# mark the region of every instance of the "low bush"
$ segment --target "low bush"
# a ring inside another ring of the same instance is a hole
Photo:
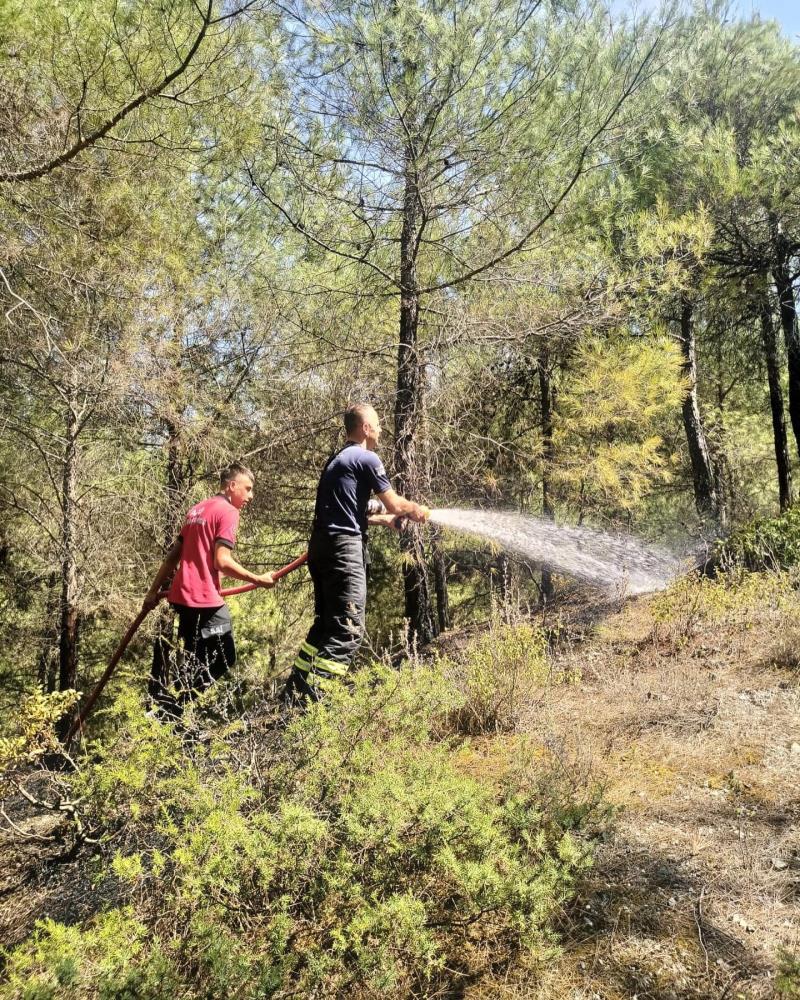
[[[120,905],[78,928],[47,922],[7,957],[4,1000],[136,998],[308,997],[423,997],[455,987],[460,979],[490,967],[495,973],[523,954],[529,963],[553,953],[552,917],[574,891],[575,878],[590,862],[590,850],[578,831],[547,815],[533,777],[493,790],[458,772],[452,747],[435,737],[445,717],[462,703],[458,691],[434,669],[395,671],[379,668],[357,674],[351,689],[334,685],[323,703],[283,724],[253,718],[246,732],[197,743],[142,717],[131,699],[118,702],[114,740],[97,748],[74,781],[94,824],[108,830],[105,877],[114,880]],[[514,639],[521,656],[531,637],[521,630]]]
[[[800,507],[793,507],[778,517],[760,517],[738,528],[726,539],[717,544],[710,561],[712,567],[725,570],[739,565],[749,570],[785,570],[800,564]]]
[[[451,713],[450,721],[457,731],[466,735],[475,735],[513,731],[518,723],[521,710],[529,703],[532,691],[548,677],[547,641],[541,629],[529,624],[505,625],[495,620],[486,632],[473,639],[456,661],[445,659],[439,661],[439,667],[463,695],[459,704]]]
[[[6,793],[8,784],[16,772],[28,769],[47,754],[60,752],[61,746],[55,732],[55,725],[77,701],[79,696],[77,692],[69,690],[63,692],[47,693],[37,688],[21,700],[14,717],[13,725],[9,733],[0,737],[0,797]]]
[[[782,628],[796,616],[798,608],[798,592],[789,574],[768,571],[745,572],[741,568],[718,574],[713,578],[690,575],[678,579],[649,602],[654,624],[653,639],[661,643],[667,642],[679,649],[683,647],[698,635],[708,635],[711,627],[723,626],[727,629],[750,629],[756,616],[763,620],[771,619]]]
[[[87,997],[103,1000],[161,1000],[178,996],[178,983],[173,977],[173,970],[158,949],[158,942],[151,939],[146,926],[134,916],[130,908],[112,910],[99,916],[89,927],[66,926],[48,919],[39,922],[35,932],[25,945],[15,951],[7,969],[7,980],[2,989],[2,995],[34,1000],[82,1000]]]
[[[776,984],[777,996],[783,1000],[795,1000],[800,997],[800,956],[784,951],[779,956],[779,966]]]

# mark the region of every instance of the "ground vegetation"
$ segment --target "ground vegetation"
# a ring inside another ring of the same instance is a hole
[[[796,466],[800,436],[800,158],[800,48],[773,22],[714,3],[643,14],[616,4],[441,0],[378,2],[9,2],[0,9],[0,827],[7,866],[1,990],[6,997],[439,996],[765,997],[797,995],[797,795]],[[382,455],[398,489],[433,506],[489,507],[649,538],[687,557],[685,576],[654,599],[588,592],[543,564],[429,525],[398,536],[373,531],[368,636],[354,681],[301,718],[281,715],[275,697],[311,620],[310,586],[303,572],[233,603],[240,663],[177,730],[146,718],[145,687],[153,639],[173,629],[168,610],[147,618],[79,742],[64,757],[59,740],[131,620],[188,504],[214,491],[219,468],[236,458],[255,470],[257,497],[244,518],[237,551],[253,570],[274,569],[305,549],[319,467],[340,442],[343,407],[368,398],[386,426]]]

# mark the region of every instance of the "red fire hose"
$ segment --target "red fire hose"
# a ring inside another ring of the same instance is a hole
[[[69,729],[63,744],[68,747],[77,732],[82,730],[88,716],[133,637],[149,612],[149,609],[142,609],[129,627],[111,658],[103,674],[88,697],[84,706]],[[273,572],[273,578],[278,581],[307,562],[308,555],[305,553],[288,564]],[[226,597],[244,593],[260,588],[259,584],[251,583],[220,590],[221,596]],[[168,594],[166,590],[159,592],[159,598],[163,599]]]

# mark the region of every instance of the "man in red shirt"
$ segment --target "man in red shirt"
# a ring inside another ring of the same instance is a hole
[[[170,642],[163,638],[156,643],[149,692],[155,703],[166,716],[179,717],[187,701],[218,679],[234,665],[236,656],[230,613],[220,593],[222,575],[269,588],[275,585],[272,573],[255,574],[241,566],[232,556],[241,510],[253,499],[254,475],[243,465],[234,462],[221,472],[219,493],[193,506],[187,513],[179,536],[167,554],[143,601],[143,607],[150,610],[157,605],[161,588],[174,573],[167,597],[178,615],[178,640],[183,649],[183,666],[170,690],[167,680]]]

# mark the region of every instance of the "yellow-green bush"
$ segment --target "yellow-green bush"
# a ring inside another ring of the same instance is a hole
[[[175,997],[178,983],[168,962],[160,951],[158,941],[151,938],[145,925],[134,916],[130,908],[111,909],[98,917],[89,928],[67,926],[48,919],[39,922],[35,932],[25,945],[15,952],[7,970],[7,980],[2,989],[2,995],[18,997],[22,1000],[83,1000],[90,997],[99,1000],[167,1000]]]
[[[668,638],[679,645],[710,625],[749,628],[757,610],[761,615],[772,614],[780,617],[797,614],[798,595],[792,581],[786,574],[766,571],[747,573],[737,569],[717,575],[714,579],[692,575],[680,578],[665,591],[654,598],[650,605],[657,637],[663,639]]]
[[[192,998],[298,996],[403,997],[433,995],[469,973],[471,948],[500,968],[523,949],[531,957],[552,952],[551,917],[572,894],[575,877],[590,861],[587,845],[543,812],[541,796],[532,778],[492,791],[458,772],[450,745],[434,738],[443,718],[460,704],[460,695],[437,671],[422,669],[399,673],[378,667],[358,675],[351,690],[335,685],[324,702],[279,728],[255,722],[249,733],[197,746],[131,712],[123,703],[113,743],[93,749],[93,759],[76,781],[96,823],[113,832],[114,861],[105,869],[128,907],[105,913],[80,928],[47,923],[9,956],[3,1000],[57,996],[78,999],[123,996]],[[526,632],[513,640],[528,649]]]
[[[712,554],[712,564],[725,570],[737,566],[756,571],[788,569],[800,564],[800,507],[794,506],[777,517],[759,517],[739,527],[726,539],[718,544]]]
[[[458,662],[440,660],[440,669],[457,687],[463,696],[461,702],[451,714],[451,720],[459,732],[473,735],[511,731],[517,724],[520,711],[529,701],[532,690],[546,679],[549,670],[546,639],[541,629],[529,624],[507,625],[494,621],[486,632],[473,639],[460,656]]]
[[[75,703],[79,696],[77,692],[71,690],[49,694],[37,689],[22,699],[17,709],[14,727],[9,735],[0,736],[0,794],[2,794],[7,780],[15,770],[29,766],[48,753],[61,751],[61,745],[55,733],[55,724]]]

